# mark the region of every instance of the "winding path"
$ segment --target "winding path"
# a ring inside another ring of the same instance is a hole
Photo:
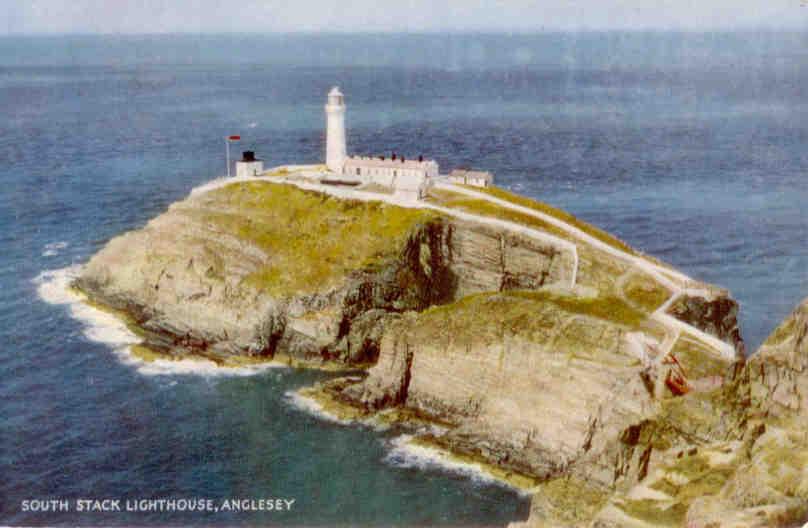
[[[685,295],[703,296],[709,293],[707,289],[692,287],[698,283],[686,275],[610,245],[559,219],[545,213],[498,198],[488,194],[445,182],[436,182],[436,188],[487,201],[518,213],[534,217],[561,229],[572,237],[651,275],[657,281],[671,291],[670,298],[651,314],[650,318],[658,322],[668,330],[668,337],[687,333],[709,346],[726,359],[733,360],[737,357],[734,347],[709,334],[670,315],[666,312],[675,301]],[[267,176],[219,178],[192,190],[191,195],[207,192],[237,182],[259,181],[290,184],[302,189],[316,191],[340,198],[367,201],[380,201],[401,207],[431,209],[457,218],[507,229],[546,242],[550,242],[572,254],[574,264],[569,287],[575,287],[577,279],[578,254],[576,245],[569,241],[536,229],[512,222],[465,212],[421,201],[406,200],[392,195],[357,190],[349,187],[340,187],[318,183],[298,177],[291,177],[289,176]],[[657,361],[661,361],[668,355],[678,339],[666,338],[663,343]],[[290,166],[293,171],[316,171],[320,166]],[[266,172],[279,171],[279,167]]]

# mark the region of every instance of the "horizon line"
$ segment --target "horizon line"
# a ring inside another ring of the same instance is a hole
[[[727,27],[690,27],[602,28],[589,27],[573,28],[499,29],[426,29],[413,31],[387,30],[368,31],[331,29],[327,30],[270,30],[266,31],[254,30],[233,31],[223,30],[211,30],[189,31],[180,30],[160,31],[121,31],[101,32],[79,31],[38,31],[8,32],[0,33],[0,38],[17,37],[118,37],[159,36],[333,36],[361,35],[366,36],[419,36],[454,35],[529,36],[547,34],[569,34],[573,33],[588,34],[623,33],[685,33],[689,34],[700,33],[726,34],[737,33],[792,33],[805,32],[808,36],[808,24],[801,26],[775,26],[771,25]]]

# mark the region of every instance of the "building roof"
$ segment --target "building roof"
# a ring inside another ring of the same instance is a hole
[[[493,182],[493,176],[490,172],[484,171],[480,171],[460,169],[453,169],[448,176],[453,177],[458,177],[478,179],[483,179],[488,182]]]
[[[394,160],[389,158],[383,159],[371,157],[359,156],[353,156],[346,159],[345,164],[347,165],[377,168],[395,168],[418,169],[426,169],[438,163],[433,160],[418,161],[417,159],[407,159],[404,162],[400,157]]]

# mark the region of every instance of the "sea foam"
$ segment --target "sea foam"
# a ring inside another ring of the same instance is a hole
[[[458,460],[448,451],[437,447],[427,446],[414,442],[415,435],[410,434],[404,434],[393,438],[389,441],[390,449],[384,460],[388,464],[398,467],[407,468],[414,468],[420,470],[441,470],[459,474],[481,484],[502,486],[526,496],[530,495],[530,491],[519,488],[492,475],[480,464]]]
[[[358,422],[350,420],[342,419],[336,415],[325,410],[323,406],[313,398],[302,395],[296,390],[289,390],[284,395],[288,404],[299,410],[305,412],[325,421],[342,425],[350,425]]]
[[[152,376],[163,375],[194,375],[210,377],[225,376],[249,376],[258,374],[272,368],[287,368],[280,363],[268,363],[235,367],[220,366],[212,361],[201,358],[190,358],[178,360],[164,359],[146,361],[132,353],[132,346],[141,342],[140,338],[129,329],[124,322],[112,314],[94,307],[86,302],[86,297],[70,287],[72,281],[81,273],[82,265],[75,265],[65,268],[41,272],[33,281],[40,299],[50,304],[67,306],[71,316],[83,324],[82,334],[89,340],[107,345],[122,362],[135,368],[140,374]]]
[[[67,306],[71,316],[83,324],[83,335],[89,340],[107,345],[122,363],[134,367],[140,374],[149,376],[190,375],[211,377],[226,376],[248,376],[258,374],[272,368],[288,368],[284,365],[271,363],[251,366],[222,367],[211,361],[199,358],[178,360],[159,359],[147,362],[132,353],[132,346],[141,341],[120,319],[109,313],[89,305],[84,295],[70,288],[71,283],[81,273],[82,265],[75,265],[70,267],[42,272],[33,281],[40,299],[50,304]],[[389,451],[383,460],[388,464],[399,467],[423,469],[438,469],[461,474],[475,481],[486,484],[497,484],[526,493],[492,476],[480,465],[454,459],[449,452],[435,447],[421,445],[413,442],[413,435],[406,434],[395,437],[389,441]],[[366,425],[381,432],[390,426],[374,417],[364,420],[346,420],[326,411],[319,402],[296,391],[287,391],[284,398],[291,406],[325,421],[341,425]]]
[[[50,257],[55,256],[59,254],[61,250],[67,248],[69,244],[65,241],[58,242],[50,243],[44,246],[41,256],[46,257]]]
[[[374,414],[367,418],[358,419],[350,419],[342,418],[335,414],[327,410],[315,399],[311,397],[303,395],[299,390],[290,390],[285,393],[285,400],[290,406],[324,421],[341,425],[362,425],[370,428],[377,432],[383,432],[391,429],[391,424],[382,418],[380,413]]]
[[[519,488],[492,475],[482,465],[458,460],[448,451],[437,447],[427,446],[414,442],[415,434],[402,434],[387,441],[388,452],[383,459],[385,463],[397,467],[424,470],[441,470],[459,474],[481,484],[502,486],[526,496],[530,495],[530,491]],[[285,399],[292,407],[312,415],[324,421],[341,425],[365,425],[381,433],[390,429],[390,425],[376,416],[362,420],[347,420],[325,410],[323,406],[313,398],[302,395],[299,391],[292,390],[285,392]],[[444,434],[446,429],[436,426],[424,426],[418,430],[418,434]]]

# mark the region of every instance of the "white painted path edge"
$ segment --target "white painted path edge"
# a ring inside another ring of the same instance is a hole
[[[687,288],[696,281],[684,274],[662,266],[609,245],[565,222],[545,213],[500,199],[485,193],[446,183],[436,183],[434,187],[490,202],[519,213],[535,217],[567,232],[573,237],[610,255],[626,262],[649,274],[671,291],[671,297],[649,317],[666,327],[673,334],[688,333],[710,346],[729,361],[737,358],[734,347],[707,333],[668,314],[667,309],[680,297],[686,294],[701,295],[708,293],[705,289]],[[192,190],[190,196],[203,193],[235,183],[254,181],[289,184],[302,189],[320,192],[340,198],[364,201],[379,201],[402,207],[430,209],[465,220],[500,227],[557,245],[569,251],[573,257],[574,264],[570,287],[574,287],[577,279],[578,259],[577,248],[575,244],[547,233],[512,222],[473,214],[420,201],[406,200],[391,195],[361,191],[352,188],[321,184],[294,178],[275,176],[218,178]],[[665,339],[666,350],[661,351],[660,360],[668,355],[676,340]],[[294,166],[295,171],[316,170],[317,166]],[[266,172],[278,171],[279,166]]]

